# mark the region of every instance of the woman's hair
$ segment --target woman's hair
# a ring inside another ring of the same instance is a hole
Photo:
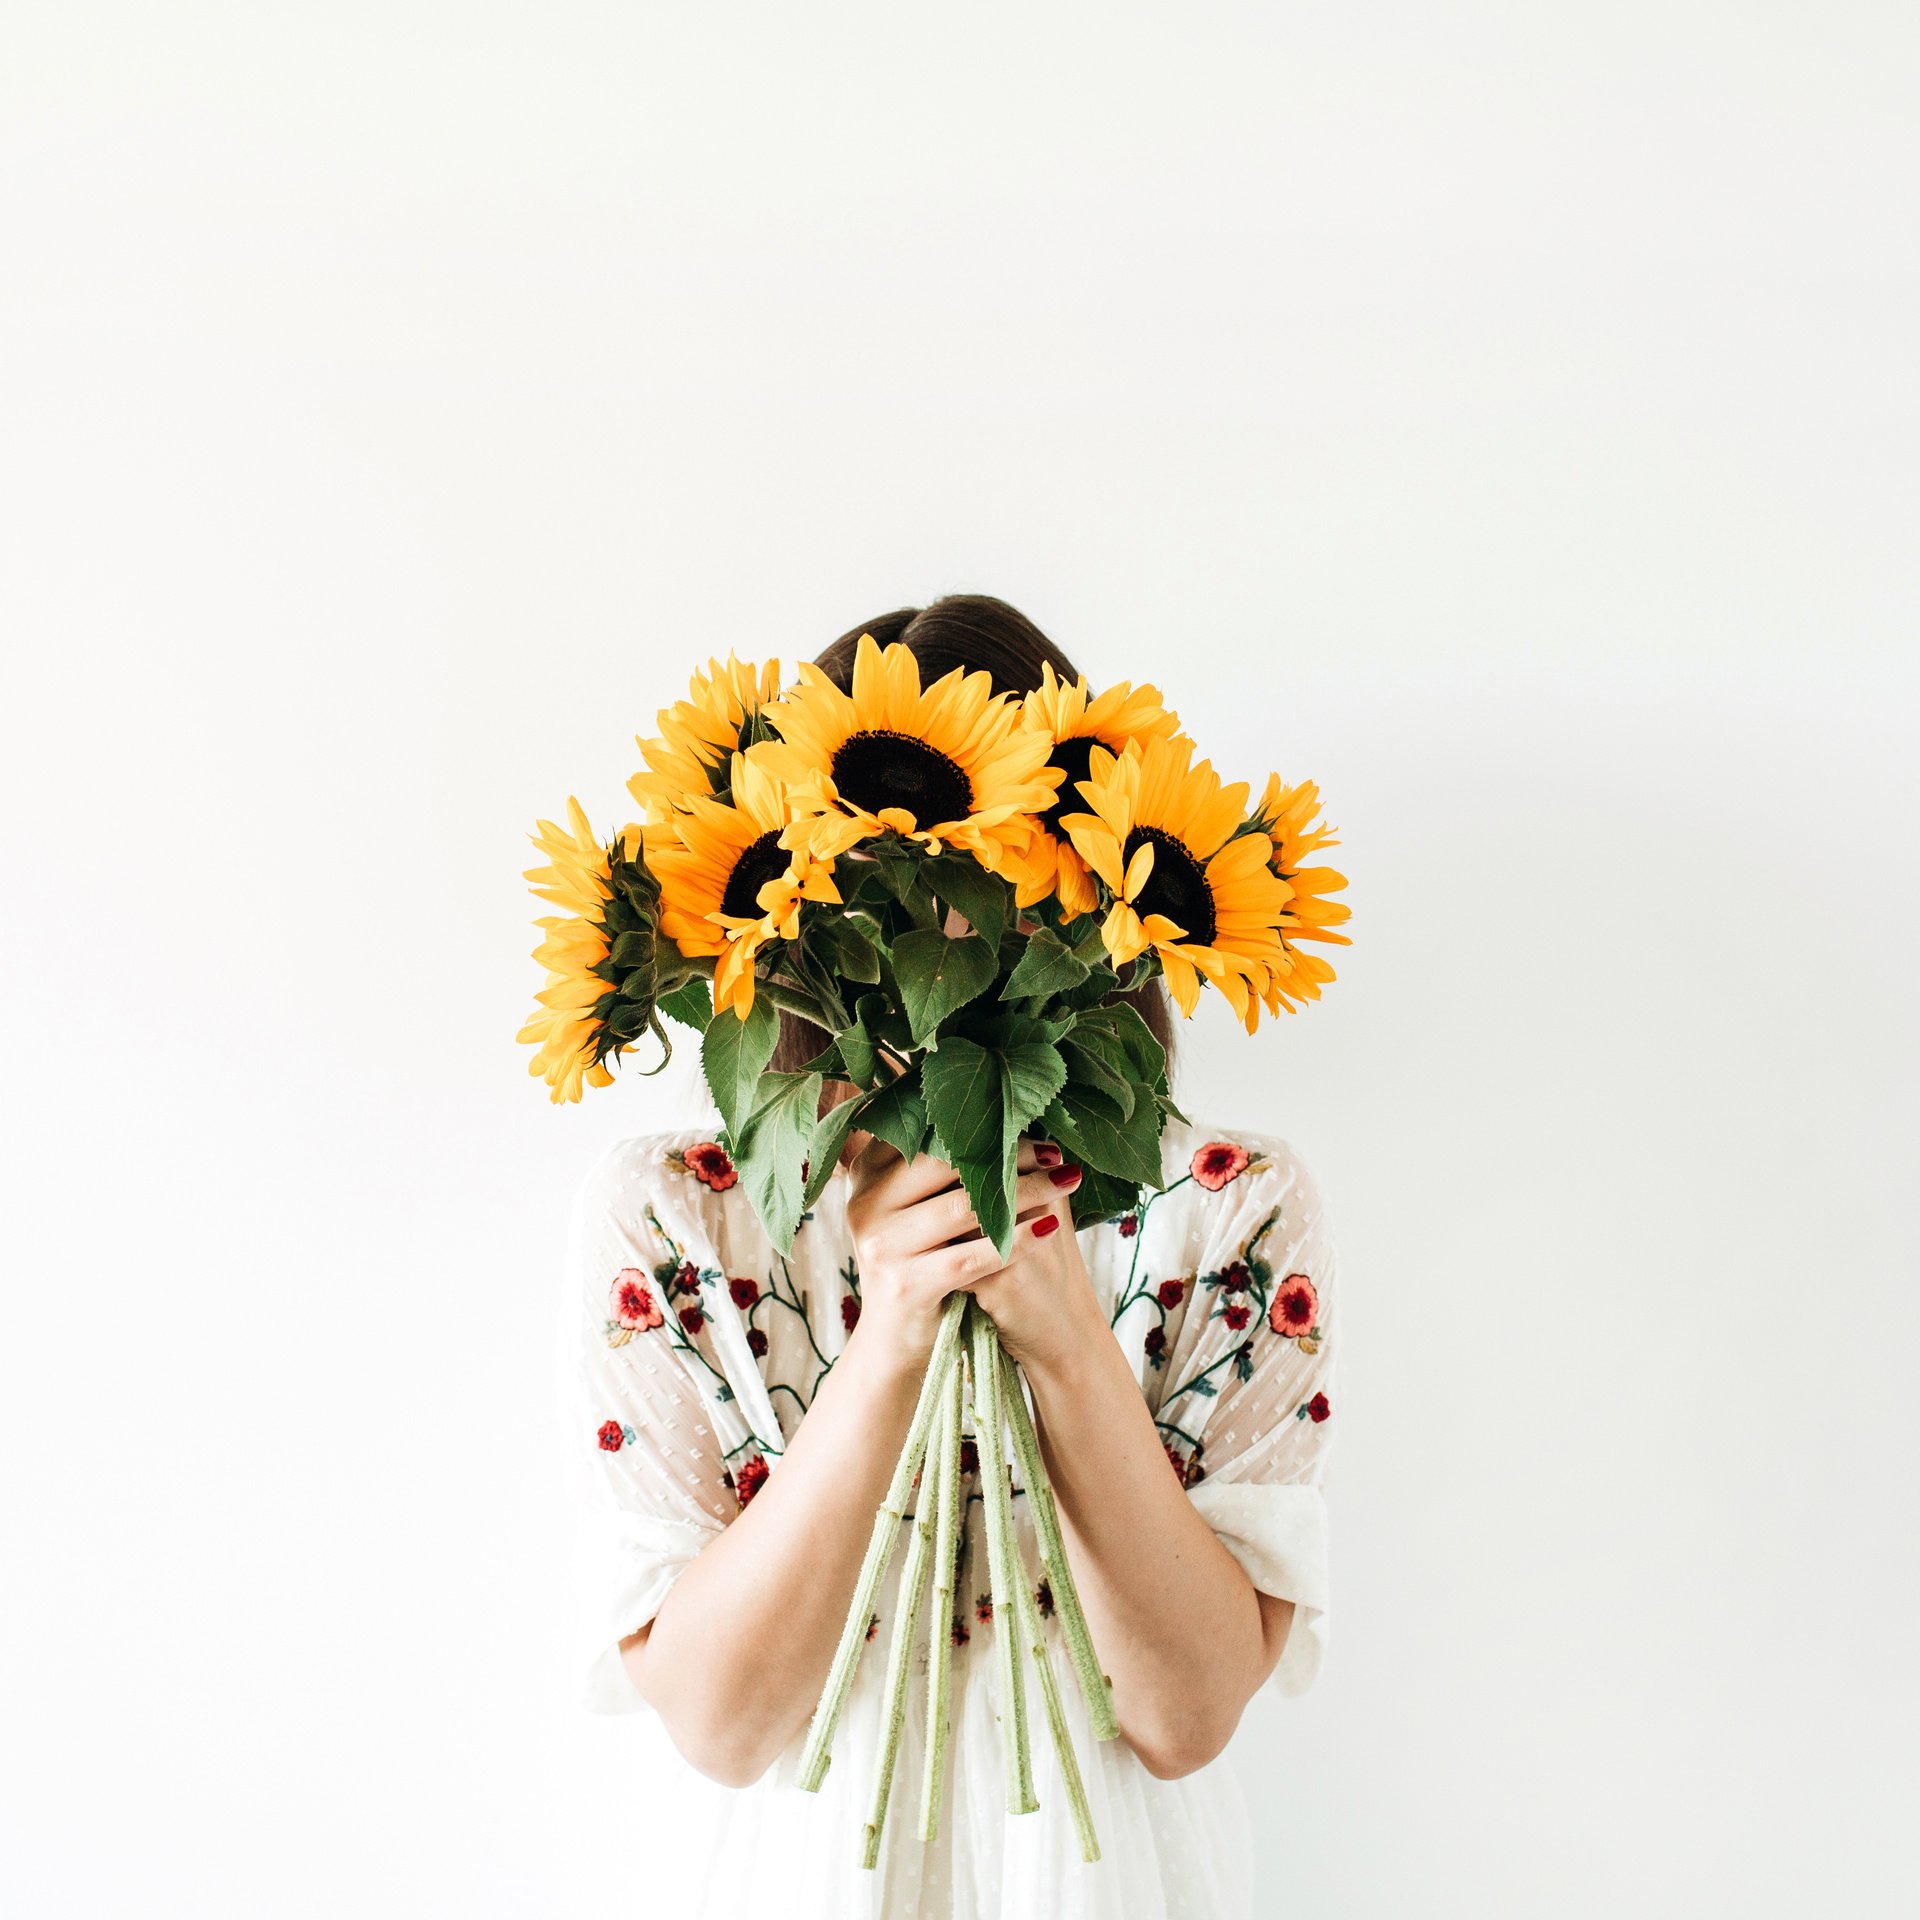
[[[994,692],[1023,695],[1042,686],[1042,665],[1051,666],[1057,676],[1072,683],[1081,677],[1072,662],[1038,627],[1008,603],[986,595],[956,594],[942,597],[924,608],[901,608],[851,629],[817,655],[815,663],[841,690],[850,691],[859,638],[869,633],[880,646],[903,642],[917,658],[923,687],[957,667],[990,673]],[[778,1071],[795,1071],[824,1049],[831,1037],[812,1024],[782,1012],[780,1038],[771,1064]],[[1164,987],[1157,981],[1118,998],[1136,1009],[1167,1053],[1170,1071],[1173,1055],[1173,1021]]]

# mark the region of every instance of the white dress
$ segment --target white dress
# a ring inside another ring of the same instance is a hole
[[[622,1666],[616,1642],[652,1619],[676,1577],[761,1487],[859,1316],[858,1279],[845,1222],[847,1175],[838,1171],[784,1261],[774,1254],[713,1136],[689,1131],[631,1139],[612,1148],[584,1182],[575,1211],[561,1355],[569,1488],[582,1536],[583,1705],[599,1713],[648,1710]],[[953,1730],[939,1839],[922,1844],[917,1816],[925,1715],[925,1615],[881,1860],[863,1870],[857,1848],[870,1797],[885,1656],[903,1551],[895,1553],[821,1792],[794,1784],[803,1733],[755,1785],[730,1792],[694,1776],[646,1782],[655,1809],[712,1795],[721,1809],[692,1872],[699,1893],[688,1917],[781,1913],[784,1920],[1226,1920],[1249,1909],[1252,1866],[1246,1809],[1227,1757],[1176,1781],[1155,1780],[1121,1739],[1094,1742],[1055,1619],[1044,1622],[1103,1854],[1085,1865],[1030,1673],[1027,1679],[1037,1813],[1006,1812],[982,1506],[969,1478],[966,1544],[954,1623]],[[1284,1654],[1267,1685],[1298,1695],[1314,1680],[1327,1641],[1327,1516],[1320,1481],[1336,1416],[1330,1369],[1338,1344],[1334,1254],[1319,1181],[1283,1139],[1175,1126],[1164,1146],[1168,1185],[1135,1215],[1080,1235],[1087,1268],[1195,1506],[1260,1589],[1297,1603]],[[1014,1518],[1028,1568],[1040,1565],[1023,1495]],[[752,1657],[751,1650],[715,1646],[715,1659]]]

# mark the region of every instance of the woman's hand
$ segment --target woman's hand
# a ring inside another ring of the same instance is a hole
[[[889,1144],[869,1136],[851,1159],[847,1219],[860,1281],[860,1315],[854,1338],[870,1351],[877,1349],[890,1365],[918,1373],[930,1356],[946,1297],[1000,1268],[999,1252],[980,1233],[965,1192],[951,1166],[924,1154],[909,1163]]]
[[[858,1330],[898,1365],[918,1370],[932,1350],[943,1304],[954,1290],[972,1290],[994,1320],[1009,1351],[1022,1362],[1084,1332],[1075,1307],[1093,1308],[1093,1293],[1078,1252],[1067,1204],[1081,1177],[1079,1168],[1064,1166],[1057,1146],[1023,1142],[1018,1161],[1015,1242],[1006,1264],[982,1232],[964,1188],[950,1165],[924,1154],[909,1164],[888,1144],[871,1139],[853,1156],[847,1218],[860,1278],[861,1315]]]
[[[1069,1203],[1082,1178],[1081,1168],[1065,1162],[1059,1148],[1049,1143],[1022,1142],[1018,1163],[1017,1220],[1009,1261],[974,1282],[971,1290],[996,1327],[1002,1346],[1030,1373],[1079,1352],[1092,1336],[1109,1336],[1074,1231]]]

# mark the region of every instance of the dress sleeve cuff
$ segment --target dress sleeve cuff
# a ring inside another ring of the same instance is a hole
[[[721,1528],[717,1521],[710,1526],[620,1511],[596,1514],[582,1536],[581,1609],[584,1676],[579,1705],[591,1712],[618,1713],[644,1710],[647,1704],[627,1673],[617,1643],[653,1620],[675,1580]]]
[[[1259,1591],[1294,1601],[1295,1611],[1281,1657],[1266,1684],[1287,1697],[1303,1693],[1317,1676],[1328,1642],[1327,1508],[1320,1488],[1311,1485],[1204,1481],[1188,1491],[1195,1506]]]

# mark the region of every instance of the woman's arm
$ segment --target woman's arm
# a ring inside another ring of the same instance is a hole
[[[1115,1710],[1122,1734],[1154,1775],[1172,1779],[1198,1769],[1225,1748],[1248,1701],[1278,1663],[1292,1619],[1293,1602],[1259,1592],[1192,1503],[1173,1470],[1140,1388],[1096,1305],[1074,1348],[1028,1370],[1040,1439],[1058,1504],[1067,1551],[1097,1650],[1113,1684]]]
[[[862,1314],[854,1334],[821,1385],[779,1465],[748,1506],[678,1576],[649,1626],[621,1640],[622,1659],[636,1687],[661,1715],[677,1748],[697,1769],[728,1785],[744,1785],[758,1778],[808,1721],[829,1671],[871,1531],[906,1435],[946,1295],[1000,1268],[998,1252],[983,1238],[951,1170],[929,1157],[905,1164],[892,1149],[875,1142],[856,1158],[848,1216],[861,1277]],[[729,1655],[739,1647],[759,1648],[767,1656],[750,1662]],[[1022,1204],[1038,1205],[1035,1179],[1022,1184]]]
[[[864,1321],[824,1380],[779,1465],[750,1504],[684,1569],[649,1625],[620,1642],[623,1661],[635,1685],[664,1720],[676,1746],[694,1767],[726,1785],[745,1785],[759,1777],[807,1719],[828,1672],[864,1551],[917,1398],[921,1371],[908,1355],[865,1333]],[[766,1657],[749,1660],[733,1657],[738,1648],[758,1648]]]
[[[1034,1234],[1035,1220],[1022,1221],[1009,1266],[974,1289],[1027,1376],[1070,1561],[1101,1663],[1111,1679],[1120,1732],[1152,1774],[1169,1779],[1194,1771],[1223,1750],[1246,1704],[1282,1657],[1294,1603],[1261,1593],[1194,1506],[1169,1462],[1153,1417],[1095,1298],[1062,1198],[1047,1212],[1060,1222]]]

